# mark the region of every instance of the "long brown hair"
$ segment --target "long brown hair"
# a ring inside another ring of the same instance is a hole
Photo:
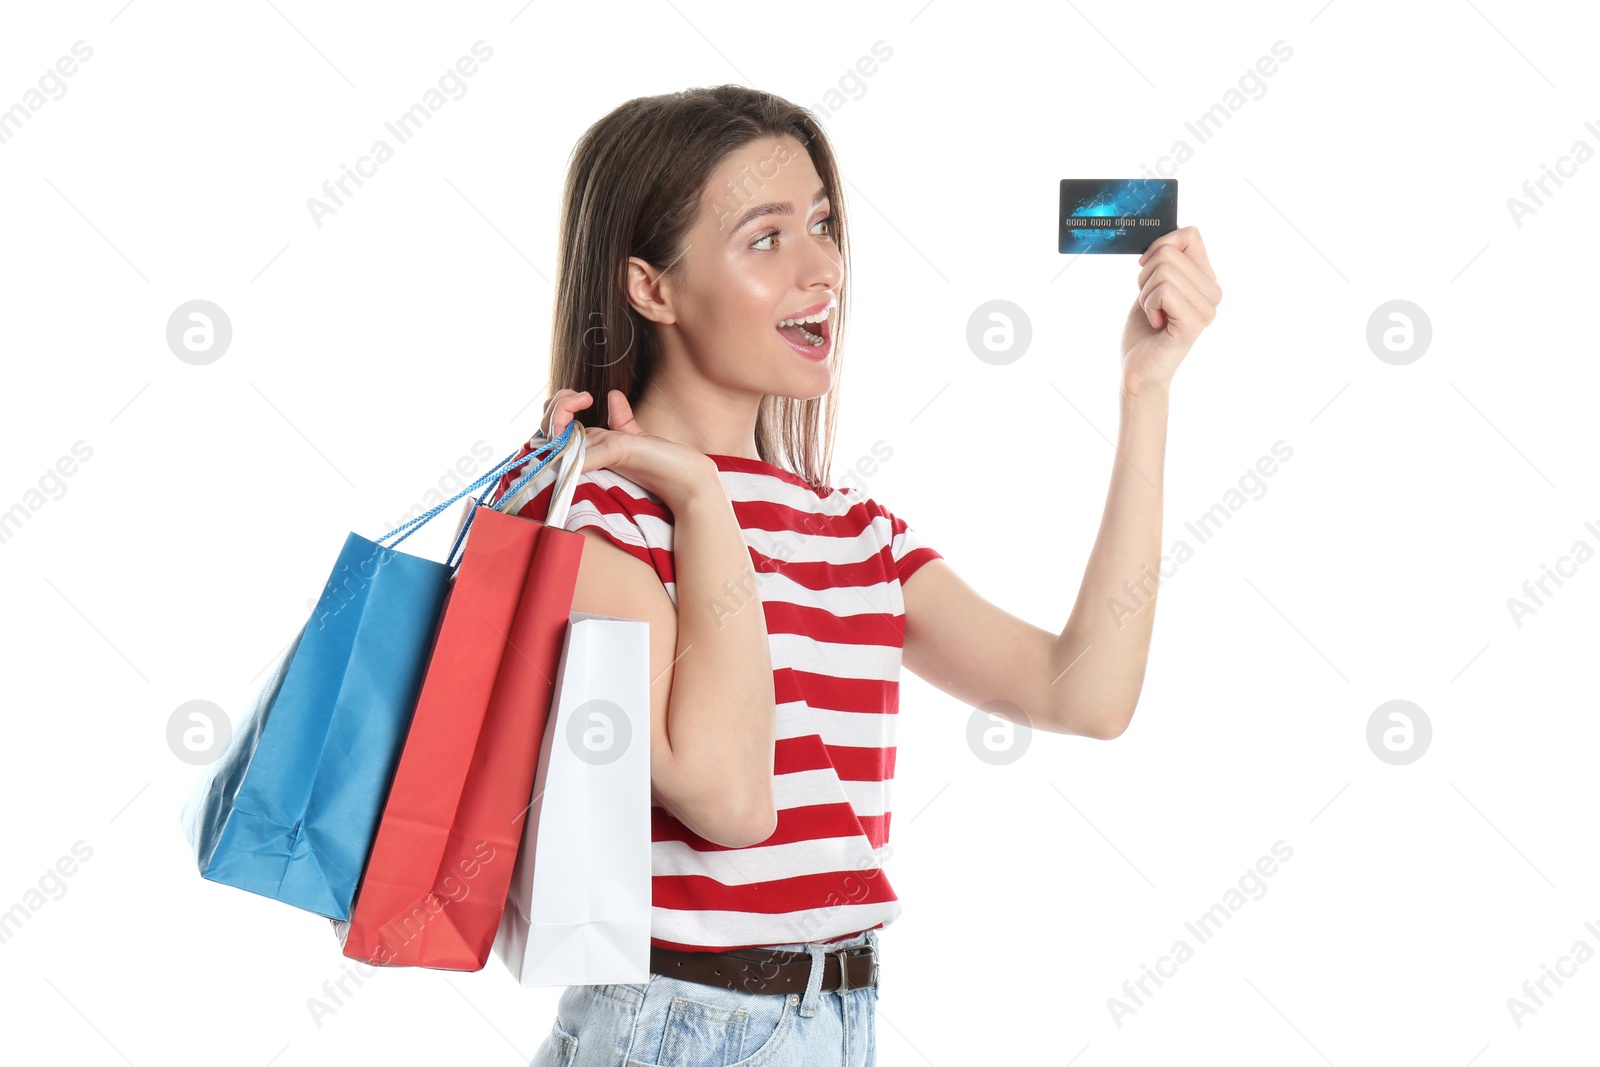
[[[630,99],[590,126],[573,150],[564,189],[547,398],[564,387],[591,394],[592,404],[577,415],[580,422],[608,427],[608,390],[618,389],[636,406],[656,369],[660,351],[649,322],[632,307],[625,294],[627,259],[636,255],[670,275],[681,270],[681,251],[702,207],[701,197],[714,170],[727,155],[765,136],[794,136],[805,148],[831,201],[832,233],[843,265],[832,332],[836,372],[832,387],[825,396],[803,400],[768,394],[760,404],[754,433],[759,457],[821,488],[829,483],[839,390],[838,353],[847,316],[848,230],[837,163],[827,139],[812,113],[772,94],[730,84]]]

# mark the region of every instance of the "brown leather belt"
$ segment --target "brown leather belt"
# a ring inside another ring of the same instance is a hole
[[[749,948],[718,953],[669,950],[651,946],[649,969],[654,973],[699,983],[754,993],[805,993],[810,975],[810,955],[806,952]],[[837,989],[841,992],[877,984],[878,958],[875,945],[862,944],[827,950],[820,989],[825,991]]]

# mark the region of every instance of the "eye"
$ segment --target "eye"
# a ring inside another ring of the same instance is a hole
[[[761,242],[768,241],[778,236],[781,231],[777,230],[771,230],[757,238],[752,242],[750,247],[763,251],[770,251],[772,248],[759,248]],[[836,217],[830,214],[813,225],[813,230],[817,226],[828,225],[828,232],[819,236],[827,236],[831,238],[833,234],[833,224]]]

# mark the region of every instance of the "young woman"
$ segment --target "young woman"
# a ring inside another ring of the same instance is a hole
[[[878,931],[901,912],[885,873],[900,664],[973,707],[991,702],[1028,727],[1110,740],[1126,728],[1141,688],[1153,618],[1168,382],[1222,296],[1196,230],[1164,235],[1139,262],[1138,293],[1124,331],[1121,429],[1102,526],[1075,607],[1059,636],[1020,620],[976,594],[902,519],[859,491],[827,484],[847,305],[847,230],[840,175],[827,139],[810,113],[770,94],[727,85],[628,101],[591,127],[575,148],[565,186],[547,413],[535,440],[557,436],[580,414],[587,452],[566,526],[587,536],[573,609],[650,623],[653,913],[650,981],[567,988],[537,1065],[874,1065]],[[520,514],[542,519],[553,493],[553,462],[512,502]],[[1104,610],[1133,581],[1147,606],[1127,618]]]

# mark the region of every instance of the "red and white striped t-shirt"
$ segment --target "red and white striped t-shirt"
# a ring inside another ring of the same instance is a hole
[[[881,865],[888,844],[904,622],[902,582],[939,552],[925,545],[905,522],[855,488],[812,488],[796,474],[762,460],[712,454],[751,556],[769,636],[776,697],[774,791],[778,820],[774,835],[756,845],[734,849],[706,841],[657,804],[652,803],[652,945],[670,949],[701,951],[839,939],[892,922],[902,909]],[[579,475],[565,529],[594,526],[616,545],[653,567],[676,606],[672,513],[654,493],[607,468]],[[512,503],[519,514],[539,520],[546,516],[558,461],[551,461]],[[737,610],[741,593],[728,592],[727,611]]]

